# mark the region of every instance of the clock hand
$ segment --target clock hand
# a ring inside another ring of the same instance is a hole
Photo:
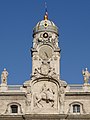
[[[45,52],[44,52],[47,58],[48,58],[48,54]]]

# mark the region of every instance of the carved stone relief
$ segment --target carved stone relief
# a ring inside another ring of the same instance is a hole
[[[58,77],[57,73],[55,72],[55,68],[50,67],[50,63],[44,62],[43,61],[40,68],[35,68],[34,73],[32,76],[33,80],[35,78],[37,78],[45,76],[51,78],[49,77],[57,79]]]
[[[50,67],[48,63],[45,63],[43,62],[40,68],[40,73],[43,75],[48,75]]]
[[[34,37],[33,49],[34,48],[38,48],[36,47],[40,44],[44,44],[51,43],[52,44],[54,48],[58,48],[58,36],[54,34],[48,33],[47,32],[48,36],[47,37],[43,37],[43,34],[45,33],[40,33],[39,35]]]
[[[49,107],[54,107],[54,96],[55,92],[50,88],[47,87],[46,84],[44,84],[41,89],[40,93],[36,93],[34,96],[34,106],[39,108],[46,107],[44,106],[49,105]]]
[[[42,109],[42,110],[47,112],[47,110],[52,109],[53,110],[57,110],[58,109],[57,106],[58,104],[57,93],[58,95],[57,90],[57,85],[55,83],[48,81],[48,79],[45,81],[40,79],[40,81],[35,83],[33,86],[33,105],[34,111]]]
[[[26,97],[26,106],[30,106],[31,104],[31,100],[32,94],[27,94]]]

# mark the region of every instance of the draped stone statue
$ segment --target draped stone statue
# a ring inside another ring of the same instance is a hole
[[[60,113],[64,113],[64,103],[65,91],[63,86],[60,87],[59,96],[60,108]]]
[[[87,69],[86,67],[85,72],[83,69],[82,72],[84,79],[84,83],[88,84],[86,83],[88,83],[90,78],[90,74],[88,70]]]
[[[3,83],[7,84],[7,81],[8,73],[5,67],[4,70],[1,75],[1,79],[2,85]]]

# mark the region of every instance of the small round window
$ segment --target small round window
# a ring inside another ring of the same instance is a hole
[[[49,25],[46,23],[45,22],[44,27],[47,27]]]

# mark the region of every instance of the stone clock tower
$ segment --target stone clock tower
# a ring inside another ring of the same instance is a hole
[[[32,69],[31,80],[26,82],[24,85],[28,86],[28,90],[30,90],[30,93],[27,93],[27,97],[30,102],[30,108],[28,108],[28,109],[30,113],[40,114],[44,114],[51,113],[49,114],[58,113],[63,113],[64,101],[64,89],[66,85],[65,82],[60,80],[60,49],[58,46],[58,36],[59,36],[57,27],[52,21],[48,20],[48,15],[47,10],[44,17],[44,20],[41,21],[37,23],[37,24],[33,30],[33,46],[31,50],[32,56]]]
[[[50,77],[48,76],[52,76],[54,75],[58,80],[60,77],[60,48],[58,46],[58,38],[59,34],[58,33],[58,29],[57,27],[52,21],[48,20],[48,16],[47,11],[44,17],[44,20],[43,20],[39,22],[38,22],[33,31],[33,39],[34,37],[33,41],[32,56],[32,75],[35,75],[36,73],[40,73],[40,75],[46,76]]]

